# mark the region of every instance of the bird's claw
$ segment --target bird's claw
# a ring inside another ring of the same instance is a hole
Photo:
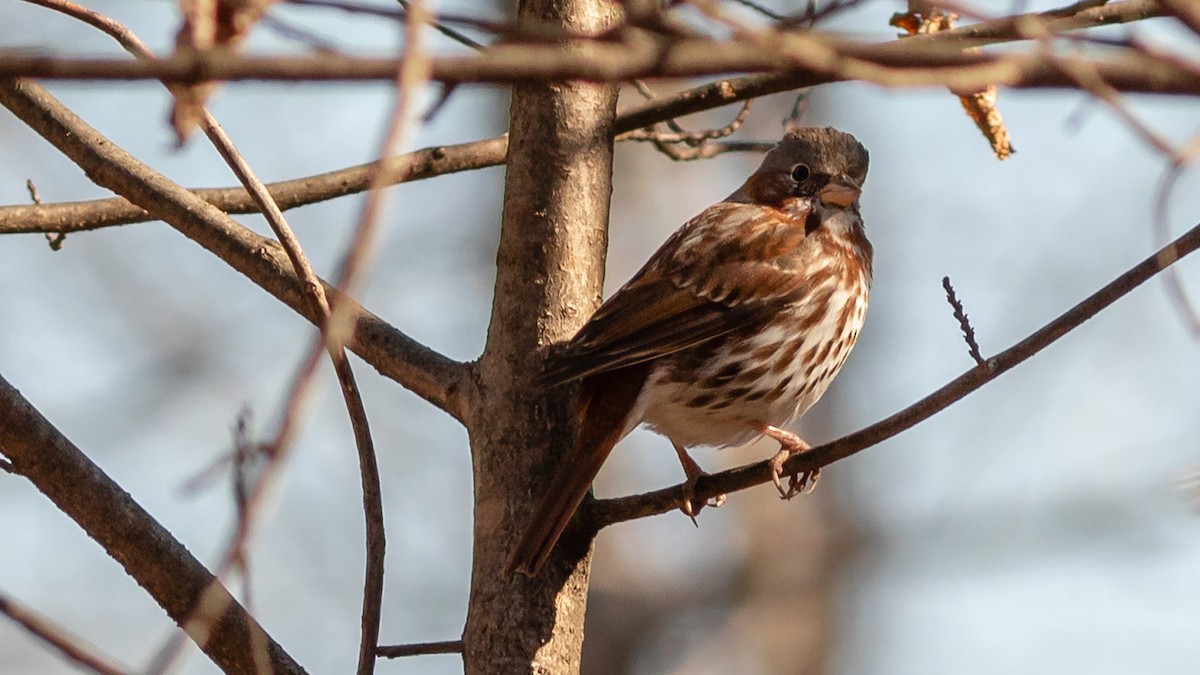
[[[695,526],[699,527],[696,516],[706,505],[717,509],[726,502],[726,494],[720,494],[710,499],[704,500],[697,500],[694,495],[695,484],[701,476],[710,475],[700,470],[698,473],[688,475],[684,485],[684,495],[679,509],[691,519]]]
[[[814,491],[820,475],[820,469],[793,473],[788,476],[788,484],[786,488],[782,484],[781,479],[783,472],[783,465],[793,453],[786,448],[781,448],[769,461],[772,481],[783,500],[790,500],[796,496],[810,494]]]

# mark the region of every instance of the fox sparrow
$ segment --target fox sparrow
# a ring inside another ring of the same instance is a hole
[[[786,489],[779,480],[783,461],[810,446],[783,427],[818,401],[847,358],[863,325],[871,279],[872,247],[866,238],[857,200],[868,169],[868,153],[853,136],[833,129],[805,127],[790,130],[749,179],[727,199],[706,209],[673,234],[632,279],[616,292],[561,350],[551,356],[538,382],[547,388],[579,380],[578,433],[512,557],[510,569],[534,574],[545,562],[614,445],[641,422],[671,440],[683,466],[688,490],[681,509],[691,517],[704,503],[695,503],[690,491],[703,472],[685,450],[693,446],[734,447],[765,436],[780,442],[780,450],[771,460],[774,483],[785,499],[804,489],[812,475],[791,476]]]

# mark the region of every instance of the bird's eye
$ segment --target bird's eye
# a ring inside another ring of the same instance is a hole
[[[798,164],[791,169],[791,178],[798,183],[803,182],[810,177],[810,170],[808,166],[804,164]]]

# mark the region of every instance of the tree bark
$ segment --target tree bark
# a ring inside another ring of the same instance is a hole
[[[568,674],[579,672],[591,553],[591,534],[567,532],[558,550],[537,578],[503,576],[508,556],[570,438],[572,413],[562,389],[550,397],[531,389],[531,377],[540,370],[543,346],[572,335],[598,305],[602,285],[612,171],[612,130],[617,90],[615,86],[573,82],[517,86],[512,94],[508,163],[493,309],[486,348],[479,362],[477,398],[467,423],[472,445],[475,498],[474,554],[469,611],[464,634],[464,659],[466,674],[522,672]],[[520,18],[553,23],[572,31],[594,33],[609,27],[619,14],[617,5],[602,0],[521,0]]]

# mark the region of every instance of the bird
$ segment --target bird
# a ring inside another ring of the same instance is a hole
[[[547,390],[578,382],[577,433],[511,555],[507,571],[534,576],[542,568],[616,443],[641,423],[669,439],[687,477],[681,509],[693,519],[705,504],[719,506],[725,497],[702,503],[693,498],[694,485],[705,473],[687,452],[692,447],[736,447],[767,436],[781,445],[770,461],[773,483],[785,500],[815,485],[815,472],[790,476],[786,489],[781,481],[783,462],[811,446],[785,427],[819,399],[844,364],[863,327],[872,277],[873,249],[865,234],[859,200],[870,160],[866,148],[851,135],[830,127],[790,127],[749,178],[727,198],[705,209],[673,233],[629,281],[614,293],[567,342],[550,351],[535,385]]]

